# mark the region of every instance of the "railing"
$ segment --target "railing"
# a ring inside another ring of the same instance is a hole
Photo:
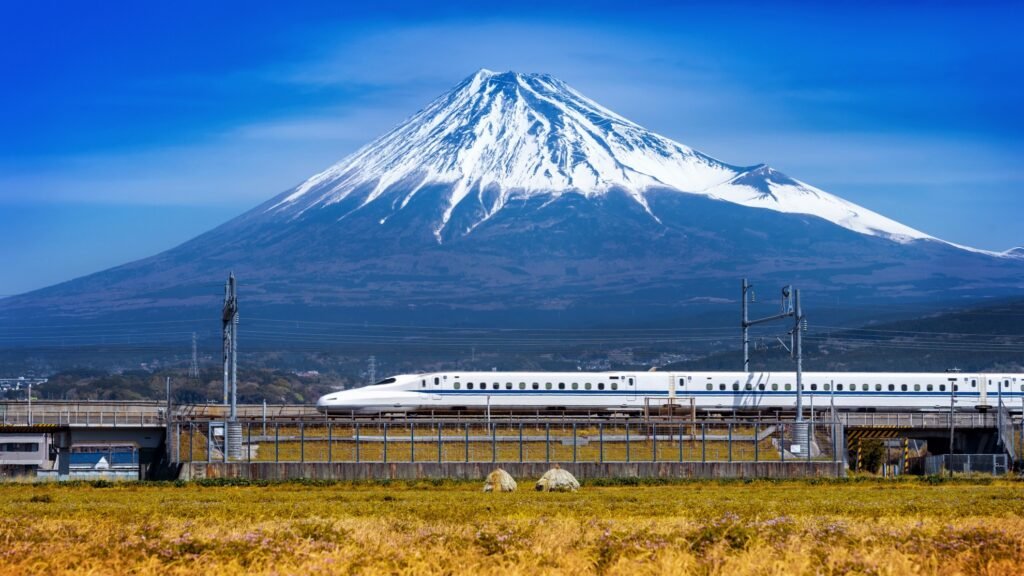
[[[522,419],[516,422],[486,422],[343,420],[260,423],[251,421],[238,423],[241,446],[228,452],[241,454],[240,458],[228,460],[225,456],[225,437],[230,437],[222,422],[177,421],[171,424],[172,459],[179,462],[370,462],[599,462],[841,462],[845,459],[843,429],[841,422],[794,423],[790,421],[687,421],[668,424],[639,420],[599,422],[558,419]]]
[[[846,412],[837,414],[838,420],[848,427],[922,428],[950,428],[951,415],[954,428],[996,428],[998,423],[998,415],[993,413],[957,412],[952,415],[948,412],[930,413],[924,412],[874,413]]]

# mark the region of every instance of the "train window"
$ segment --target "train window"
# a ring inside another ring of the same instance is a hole
[[[1024,384],[1022,384],[1021,387],[1020,386],[1022,392],[1024,392]]]
[[[496,382],[492,384],[492,389],[497,390],[500,388],[500,384]]]
[[[946,389],[946,385],[944,384],[940,384],[939,386],[939,390],[944,392]]]
[[[421,387],[426,387],[426,380],[424,379],[425,380],[421,380]]]
[[[591,390],[592,386],[591,383],[587,382],[584,386],[586,390]]]
[[[628,380],[628,382],[630,386],[634,385],[634,380],[631,376]]]
[[[468,382],[470,383],[467,383],[467,389],[471,389],[470,390],[474,388],[474,384],[472,382]],[[456,384],[458,384],[457,381]]]
[[[509,390],[513,389],[513,385],[511,382],[507,382],[505,387],[506,387],[507,390]]]
[[[810,388],[812,391],[816,391],[817,389],[817,385],[816,383],[812,383],[810,387]]]
[[[882,389],[882,385],[880,384],[876,384],[875,387],[875,391],[881,391]]]
[[[564,390],[565,388],[565,383],[561,382],[559,383],[558,384],[558,389],[560,390]]]
[[[552,383],[548,382],[546,383],[545,384],[545,389],[549,390],[552,389]]]
[[[908,390],[908,386],[906,384],[902,384],[904,385],[901,385],[901,391],[906,391]]]
[[[574,382],[571,386],[573,390],[577,390],[579,386],[578,383]]]
[[[977,385],[977,381],[976,379],[972,379],[971,381],[971,385],[972,387],[976,387]]]
[[[787,391],[789,391],[792,389],[792,385],[789,383],[785,383],[784,385],[784,389]]]
[[[772,389],[773,391],[777,391],[778,389],[778,383],[773,383],[772,385]]]
[[[706,389],[709,390],[713,390],[713,386],[714,387],[712,383],[707,383],[706,385]]]
[[[921,388],[920,384],[915,384],[914,387],[914,391],[920,391],[921,389]]]
[[[926,390],[930,392],[933,391],[934,388],[932,384],[928,384],[927,386],[926,384]]]
[[[823,385],[824,390],[826,391],[830,391],[831,389],[831,384],[829,383],[827,383]]]
[[[539,383],[535,382],[533,383],[532,384],[532,389],[537,390],[539,389]]]
[[[837,391],[842,391],[843,389],[843,384],[837,384],[836,387]]]
[[[1011,381],[1007,380],[1005,381],[1004,382],[1004,388],[1008,388]]]
[[[520,382],[519,384],[519,388],[520,390],[524,390],[526,387],[526,383],[524,382]]]
[[[758,389],[762,391],[766,389],[765,384],[764,385],[763,383],[758,385]]]
[[[597,386],[598,390],[604,390],[604,383],[598,383]]]
[[[617,390],[618,388],[618,383],[616,382],[611,382],[610,385],[612,390]]]
[[[956,384],[953,385],[953,390],[954,392],[959,391],[959,386]]]
[[[454,385],[454,389],[458,390],[459,388],[460,390],[460,384],[459,382],[455,382]]]
[[[751,391],[752,389],[752,384],[748,383],[746,384],[745,385],[745,390],[747,391]]]
[[[739,389],[739,385],[738,383],[734,383],[732,384],[732,388],[734,391],[738,391]]]
[[[679,381],[679,386],[681,387],[685,387],[685,380],[684,378],[680,378]]]
[[[895,385],[893,384],[889,384],[888,386],[888,390],[891,391],[895,391]]]

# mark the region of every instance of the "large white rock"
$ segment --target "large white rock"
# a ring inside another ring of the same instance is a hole
[[[485,492],[511,492],[517,490],[517,484],[511,475],[501,468],[497,468],[487,476],[483,490]]]
[[[578,490],[580,485],[572,474],[556,465],[555,467],[547,471],[535,485],[536,491],[569,491],[574,492]]]

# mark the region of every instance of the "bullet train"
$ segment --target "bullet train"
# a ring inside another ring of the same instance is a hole
[[[751,411],[796,408],[795,372],[650,372],[446,372],[397,375],[366,387],[332,393],[318,399],[317,410],[330,414],[453,411],[637,411],[671,404],[705,410]],[[802,378],[803,407],[864,411],[907,410],[950,410],[951,403],[957,410],[989,410],[1001,404],[1016,412],[1024,408],[1024,374],[906,373],[864,373],[804,372]]]

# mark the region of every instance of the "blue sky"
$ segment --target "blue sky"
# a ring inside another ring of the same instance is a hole
[[[733,164],[768,163],[790,175],[949,241],[998,250],[1024,244],[1024,185],[1023,40],[1018,28],[1024,16],[1020,3],[824,4],[812,9],[797,3],[621,3],[514,3],[495,11],[480,4],[379,3],[370,8],[330,2],[286,6],[282,3],[60,2],[7,3],[0,21],[0,219],[0,295],[14,294],[76,277],[169,248],[294,185],[386,131],[478,68],[552,73],[604,105],[650,129]]]

